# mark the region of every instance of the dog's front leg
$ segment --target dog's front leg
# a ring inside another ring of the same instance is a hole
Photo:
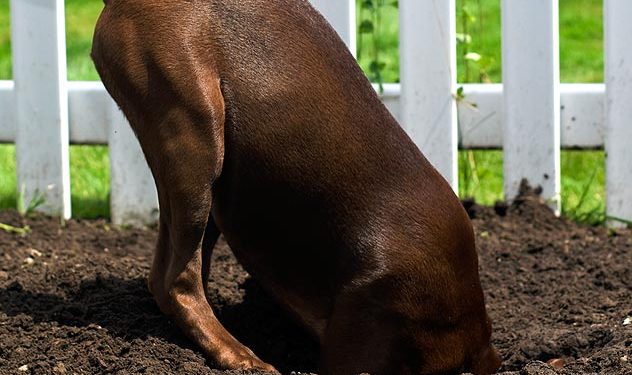
[[[236,340],[221,324],[215,316],[205,296],[204,280],[210,266],[210,247],[218,235],[214,223],[208,222],[211,205],[211,183],[206,178],[198,177],[200,170],[195,167],[201,163],[190,160],[182,160],[182,154],[179,154],[177,163],[168,163],[172,166],[167,177],[157,176],[161,209],[159,238],[149,279],[149,287],[162,311],[173,319],[186,335],[202,348],[207,357],[216,362],[220,367],[232,369],[257,369],[274,371],[273,367],[265,363],[255,356],[252,351]],[[208,237],[209,243],[202,244],[202,237]]]
[[[177,102],[167,108],[165,117],[151,133],[139,127],[137,133],[155,179],[159,196],[160,210],[159,237],[149,278],[149,288],[162,311],[171,317],[190,339],[200,346],[206,356],[222,368],[233,369],[257,369],[274,372],[274,368],[257,358],[252,351],[235,339],[216,318],[205,296],[205,285],[210,265],[210,251],[220,233],[210,216],[214,182],[221,172],[224,148],[223,129],[223,102],[218,79],[210,81],[206,87],[212,94],[206,96],[212,101],[207,105],[212,108],[206,121],[191,117],[190,110]]]

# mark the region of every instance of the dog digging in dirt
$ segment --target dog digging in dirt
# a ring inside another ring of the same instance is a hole
[[[319,341],[321,349],[320,372],[325,375],[370,374],[448,374],[466,372],[489,375],[499,367],[499,357],[490,343],[491,327],[485,308],[471,223],[457,197],[385,108],[346,47],[326,21],[306,0],[107,0],[95,30],[92,57],[107,90],[125,114],[137,136],[156,183],[160,207],[159,236],[147,284],[158,305],[217,366],[228,369],[276,370],[239,342],[217,320],[205,296],[212,248],[222,233],[241,264],[263,288]]]

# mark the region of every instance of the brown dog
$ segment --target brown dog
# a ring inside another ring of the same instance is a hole
[[[125,113],[137,135],[158,187],[160,207],[160,233],[148,285],[158,304],[211,359],[224,368],[274,370],[229,334],[215,317],[204,295],[211,251],[221,232],[247,271],[321,342],[323,374],[386,374],[491,373],[499,367],[499,358],[490,344],[490,328],[478,275],[473,229],[458,199],[387,111],[347,49],[321,15],[305,0],[108,0],[96,28],[92,56],[107,89]]]

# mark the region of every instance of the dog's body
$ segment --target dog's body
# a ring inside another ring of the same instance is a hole
[[[500,363],[490,343],[490,330],[479,280],[473,232],[468,218],[449,186],[426,160],[381,103],[348,50],[322,17],[304,0],[108,0],[94,37],[93,58],[105,85],[125,113],[137,135],[156,181],[160,203],[160,235],[148,285],[162,310],[171,316],[211,359],[224,367],[274,370],[237,341],[217,321],[203,294],[208,273],[210,252],[219,234],[223,233],[240,262],[266,290],[293,314],[322,344],[322,371],[326,374],[411,374],[473,372],[480,374],[493,372]]]

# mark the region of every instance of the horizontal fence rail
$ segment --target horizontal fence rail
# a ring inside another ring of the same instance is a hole
[[[632,149],[626,145],[632,137],[632,55],[626,41],[632,29],[625,15],[632,14],[632,4],[627,0],[606,0],[605,5],[606,51],[606,84],[559,84],[558,5],[548,0],[502,1],[503,65],[503,84],[456,84],[456,40],[454,0],[400,0],[400,20],[401,84],[385,84],[382,100],[415,142],[457,191],[458,148],[503,148],[505,156],[505,191],[509,200],[517,194],[517,185],[524,177],[543,188],[543,193],[553,208],[559,210],[560,177],[559,148],[607,149],[607,215],[632,221],[632,205],[627,201],[632,194]],[[14,67],[23,64],[13,72],[15,81],[0,81],[0,142],[16,142],[18,152],[18,183],[26,187],[27,199],[43,191],[49,204],[45,211],[63,216],[70,216],[68,169],[68,143],[109,144],[111,164],[111,215],[115,224],[145,224],[155,221],[158,208],[153,181],[133,133],[100,82],[66,82],[63,49],[63,0],[11,0]],[[328,19],[351,50],[355,52],[355,1],[310,0]],[[36,92],[31,85],[42,80],[47,82],[44,92]],[[456,97],[457,87],[463,87],[463,96]],[[39,149],[29,153],[38,144]]]
[[[560,89],[560,119],[561,147],[569,149],[599,149],[604,147],[605,127],[605,84],[561,84]],[[466,149],[503,149],[503,84],[466,84],[461,85],[465,99],[458,103],[458,123],[460,138],[460,147]],[[109,139],[110,120],[108,112],[113,102],[101,82],[69,81],[68,86],[69,120],[69,139],[72,144],[107,144]],[[398,121],[402,121],[400,105],[401,89],[400,84],[385,84],[381,99]],[[0,110],[0,142],[14,143],[16,131],[15,114],[13,110]],[[13,81],[0,81],[0,108],[12,109],[14,105]]]

